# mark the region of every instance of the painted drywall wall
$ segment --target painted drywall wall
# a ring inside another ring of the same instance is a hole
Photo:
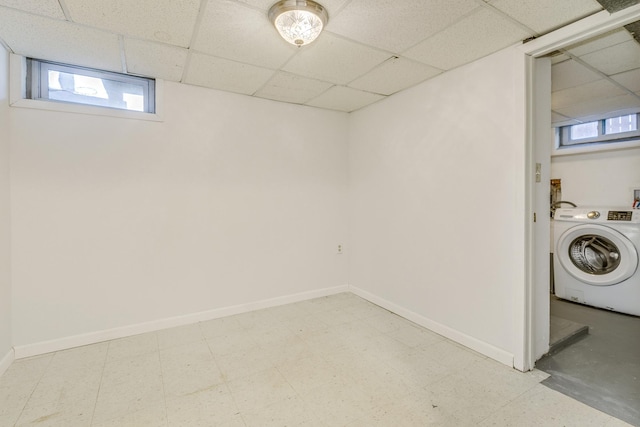
[[[631,148],[613,151],[604,151],[573,155],[553,156],[551,162],[551,177],[555,179],[561,179],[562,191],[562,198],[582,206],[631,206],[633,195],[632,188],[640,188],[640,148]]]
[[[0,375],[5,367],[10,363],[12,345],[11,328],[11,285],[10,262],[10,146],[8,93],[8,53],[0,44]]]
[[[350,145],[350,284],[368,294],[378,296],[384,305],[399,307],[415,319],[475,349],[507,363],[521,364],[523,339],[524,276],[524,184],[525,162],[524,55],[510,48],[430,80],[413,89],[352,114]]]
[[[347,256],[336,254],[338,244],[347,245],[347,114],[263,100],[167,82],[164,86],[163,123],[17,108],[11,108],[12,141],[13,243],[13,329],[16,348],[89,333],[324,289],[347,284]]]

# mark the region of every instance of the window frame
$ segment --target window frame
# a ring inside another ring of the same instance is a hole
[[[565,125],[556,128],[556,149],[561,150],[570,149],[575,149],[579,147],[586,147],[597,144],[608,144],[632,141],[640,139],[640,126],[635,126],[639,129],[632,131],[606,134],[606,121],[610,119],[632,115],[636,115],[636,123],[640,124],[640,111],[636,110],[623,114],[609,115],[593,120],[585,121],[584,123],[598,123],[597,129],[599,134],[595,137],[575,139],[571,139],[570,135],[572,127],[583,123]]]
[[[25,58],[26,64],[26,75],[25,98],[44,101],[111,109],[121,111],[155,114],[156,110],[156,79],[102,70],[33,58]],[[76,74],[89,77],[108,80],[137,86],[141,88],[143,93],[143,111],[136,110],[107,105],[94,104],[89,102],[76,102],[67,100],[53,99],[49,97],[49,82],[48,77],[49,71],[57,71],[70,74]]]

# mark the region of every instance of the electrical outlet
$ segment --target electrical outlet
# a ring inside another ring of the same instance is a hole
[[[343,252],[343,247],[340,243],[337,247],[337,254],[342,254]]]

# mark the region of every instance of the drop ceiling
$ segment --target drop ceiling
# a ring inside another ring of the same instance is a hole
[[[603,10],[603,6],[595,0],[320,0],[329,13],[328,25],[317,41],[299,49],[281,39],[267,18],[267,12],[274,0],[0,0],[0,40],[11,52],[30,57],[146,76],[274,100],[347,112],[354,111],[440,74],[532,37],[536,37]],[[554,121],[569,121],[593,114],[591,94],[606,99],[607,108],[623,109],[640,106],[640,46],[626,29],[559,52],[553,59],[554,88],[553,99]],[[625,0],[633,5],[638,0]]]

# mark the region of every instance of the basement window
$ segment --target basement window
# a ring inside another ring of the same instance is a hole
[[[109,108],[147,113],[155,113],[155,83],[153,79],[58,63],[28,58],[27,63],[27,70],[26,93],[28,99],[53,101],[65,103],[89,105]]]
[[[601,119],[579,124],[564,126],[557,128],[557,144],[559,148],[563,148],[575,146],[583,146],[589,144],[595,144],[625,142],[640,139],[640,132],[638,126],[640,119],[640,113],[632,113],[619,116],[603,118]]]

